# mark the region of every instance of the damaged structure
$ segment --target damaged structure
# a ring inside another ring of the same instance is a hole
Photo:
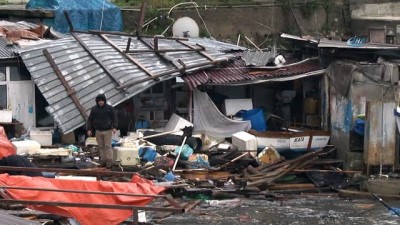
[[[201,198],[234,198],[238,197],[279,198],[279,194],[336,191],[345,196],[349,194],[344,188],[360,186],[360,182],[350,176],[366,171],[367,175],[395,172],[399,164],[397,133],[400,113],[398,84],[399,76],[397,45],[365,42],[356,43],[282,34],[280,38],[292,40],[293,49],[278,51],[274,48],[256,51],[207,38],[151,36],[118,32],[87,30],[75,30],[67,16],[71,33],[54,40],[39,40],[35,43],[11,47],[12,37],[0,40],[1,67],[0,76],[0,106],[12,112],[12,119],[3,125],[23,124],[27,134],[12,134],[12,144],[6,136],[10,132],[0,130],[0,152],[3,159],[15,154],[29,157],[38,167],[0,166],[1,171],[28,171],[38,173],[38,177],[15,176],[4,174],[0,176],[1,192],[0,203],[29,205],[33,209],[58,215],[64,220],[70,217],[83,224],[117,224],[126,221],[136,224],[140,221],[146,222],[146,218],[139,219],[141,211],[157,211],[150,218],[159,222],[171,214],[188,212],[202,202],[198,200],[174,200],[169,194],[179,197]],[[108,103],[117,109],[120,131],[113,136],[113,165],[111,170],[100,167],[96,139],[81,133],[98,94],[105,94]],[[72,136],[70,142],[55,140],[56,132]],[[43,125],[45,131],[28,128]],[[48,192],[56,193],[49,201]],[[160,205],[156,199],[166,200]]]

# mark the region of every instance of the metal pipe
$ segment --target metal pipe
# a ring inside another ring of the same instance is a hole
[[[4,189],[25,190],[39,191],[52,192],[56,192],[73,193],[90,194],[109,195],[131,196],[134,197],[142,197],[161,198],[167,198],[167,196],[163,195],[140,194],[125,193],[115,192],[109,192],[91,191],[73,190],[63,189],[59,189],[39,188],[24,187],[14,186],[0,186],[0,189]]]
[[[172,171],[174,171],[176,167],[180,157],[183,147],[187,139],[187,136],[185,136],[183,141],[180,147],[178,155],[176,158],[175,162],[173,166]]]
[[[14,204],[35,205],[58,206],[72,207],[93,208],[117,209],[124,210],[138,210],[151,211],[170,212],[174,212],[183,213],[185,209],[183,208],[177,208],[155,207],[136,206],[128,205],[121,205],[103,204],[81,203],[62,202],[54,201],[43,201],[21,200],[12,200],[0,199],[0,203],[9,204]]]
[[[31,171],[40,172],[54,172],[63,173],[78,174],[83,175],[81,174],[90,175],[104,175],[104,176],[108,175],[131,176],[139,173],[134,172],[124,172],[106,171],[102,171],[82,170],[67,169],[49,168],[42,168],[22,167],[1,166],[0,167],[0,171],[24,171],[33,172]]]

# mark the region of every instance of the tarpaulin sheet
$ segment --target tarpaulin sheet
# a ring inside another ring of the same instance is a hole
[[[65,33],[69,32],[69,26],[65,17],[64,12],[65,10],[67,12],[72,22],[72,24],[75,30],[92,30],[115,31],[122,31],[123,24],[122,15],[120,8],[114,5],[109,0],[30,0],[25,7],[28,9],[45,9],[54,10],[54,19],[44,19],[44,23],[49,26],[54,27],[57,31]]]
[[[37,188],[61,189],[89,191],[113,192],[139,194],[158,194],[164,190],[164,188],[155,186],[152,182],[135,175],[132,179],[131,183],[97,181],[67,180],[55,179],[41,177],[13,176],[6,174],[0,174],[0,184],[4,186],[13,186]],[[11,197],[18,200],[43,201],[100,204],[127,205],[143,206],[149,203],[154,198],[148,197],[124,196],[96,194],[71,193],[24,190],[6,190]],[[124,221],[132,215],[132,210],[126,210],[109,209],[93,208],[71,207],[41,206],[28,206],[31,208],[42,211],[66,217],[74,217],[77,221],[83,225],[115,225]]]
[[[215,137],[231,137],[235,133],[242,131],[247,131],[250,129],[251,125],[249,121],[239,121],[230,119],[221,113],[215,105],[210,98],[207,93],[199,91],[198,89],[193,90],[194,102],[194,113],[193,118],[194,130],[198,132],[203,132],[208,135]]]
[[[0,128],[0,158],[6,157],[10,155],[16,154],[16,150],[14,146],[8,139],[5,132],[3,127],[1,125]]]

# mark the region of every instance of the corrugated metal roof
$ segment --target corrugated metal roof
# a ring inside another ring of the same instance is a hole
[[[337,48],[356,49],[370,49],[381,50],[385,49],[390,50],[390,49],[395,50],[400,50],[400,46],[398,45],[385,44],[371,43],[366,43],[363,45],[358,47],[350,46],[346,42],[329,40],[320,40],[318,46],[320,48]]]
[[[11,58],[15,58],[17,57],[15,53],[16,49],[14,46],[8,46],[6,38],[0,37],[0,59]]]
[[[248,83],[247,81],[260,80],[269,79],[279,77],[287,77],[302,74],[308,73],[314,71],[318,71],[320,68],[318,60],[306,60],[301,63],[297,63],[283,67],[278,67],[274,69],[269,68],[269,70],[247,67],[245,66],[245,62],[241,59],[239,59],[225,67],[219,68],[214,68],[203,71],[196,73],[187,75],[182,77],[182,78],[188,85],[192,90],[198,86],[204,84],[217,85],[219,84]]]
[[[277,53],[275,48],[274,48],[270,51],[250,51],[252,50],[244,51],[242,57],[242,58],[245,62],[247,66],[265,66],[277,56]]]
[[[189,40],[180,42],[168,39],[158,39],[158,50],[174,49],[179,51],[158,52],[159,54],[153,51],[155,46],[154,39],[149,37],[140,39],[124,35],[84,33],[75,33],[76,39],[72,37],[33,47],[22,51],[21,56],[37,86],[49,104],[47,111],[52,114],[60,129],[63,133],[67,133],[81,126],[86,122],[84,116],[95,104],[95,97],[100,93],[104,93],[108,99],[108,103],[114,106],[126,100],[159,82],[179,76],[184,69],[186,73],[193,72],[213,66],[210,59],[215,60],[215,64],[232,58],[235,56],[205,47],[205,52],[188,51],[190,46],[198,49],[195,42]],[[57,75],[43,51],[45,49],[49,52],[59,70],[72,90],[68,92]],[[122,51],[126,49],[129,37],[131,40],[129,55]],[[122,85],[128,85],[137,82],[137,84],[126,87],[125,91],[116,88]],[[159,81],[151,78],[163,73],[168,75],[159,76]],[[75,95],[78,103],[74,100]]]
[[[207,48],[216,50],[224,52],[237,51],[243,51],[248,49],[244,47],[243,47],[228,43],[218,41],[213,39],[207,38],[189,38],[189,41],[199,44],[206,47]]]
[[[322,39],[318,40],[314,38],[310,37],[301,37],[293,35],[287,34],[281,34],[281,37],[284,38],[300,41],[308,42],[313,44],[317,44],[319,48],[336,48],[357,49],[373,49],[377,50],[382,49],[382,50],[387,49],[398,50],[400,49],[400,45],[387,44],[375,43],[366,43],[361,46],[356,46],[358,47],[348,45],[347,42],[342,41],[330,40]]]
[[[41,223],[36,221],[28,220],[15,216],[9,214],[7,211],[1,210],[0,213],[0,224],[3,225],[40,225]]]
[[[318,43],[318,40],[312,37],[306,36],[308,37],[302,37],[294,35],[286,34],[287,33],[282,33],[280,37],[290,39],[299,41],[303,41],[313,43]]]

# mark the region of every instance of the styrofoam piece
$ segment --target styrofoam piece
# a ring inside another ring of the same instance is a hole
[[[130,166],[136,165],[140,163],[140,161],[139,152],[137,148],[131,148],[119,147],[115,147],[113,151],[113,162],[115,165]]]
[[[224,144],[222,143],[218,145],[218,149],[228,150],[231,146],[230,144]]]
[[[238,111],[243,110],[248,110],[253,109],[253,106],[252,99],[225,99],[223,109],[223,113],[224,111],[225,115],[230,116],[235,115]]]
[[[246,132],[242,131],[232,135],[232,144],[236,146],[238,149],[239,150],[251,150],[249,151],[257,150],[257,141],[255,136]]]
[[[54,149],[38,149],[40,150],[35,149],[31,149],[29,152],[30,155],[34,155],[49,156],[69,156],[71,151],[71,150],[63,148],[56,148]]]
[[[36,141],[40,143],[42,147],[43,146],[52,146],[52,135],[51,131],[30,131],[30,137],[31,139]]]
[[[85,142],[85,146],[87,146],[91,145],[96,146],[98,145],[97,141],[95,137],[88,137]]]
[[[0,122],[5,123],[11,123],[12,121],[12,111],[10,110],[0,110]]]
[[[16,154],[29,154],[29,152],[33,152],[40,151],[41,147],[40,143],[36,142],[38,141],[30,140],[26,140],[22,141],[15,141],[11,143],[16,147]]]
[[[188,127],[193,127],[193,124],[190,122],[179,116],[175,114],[173,114],[167,124],[165,128],[164,127],[164,132],[171,131],[176,131],[184,128],[185,127],[190,126]],[[178,132],[176,133],[173,134],[179,135],[183,134],[183,132]]]

